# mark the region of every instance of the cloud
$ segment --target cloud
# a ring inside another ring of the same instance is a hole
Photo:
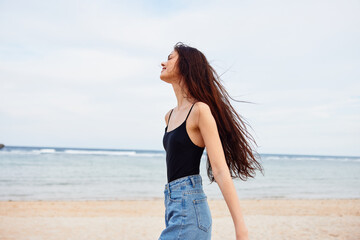
[[[255,105],[234,104],[240,113],[248,118],[265,152],[287,153],[342,154],[358,154],[359,132],[359,90],[360,37],[358,12],[360,5],[357,1],[314,1],[289,2],[279,1],[228,1],[220,3],[216,1],[169,1],[165,3],[158,1],[30,1],[2,1],[0,9],[0,99],[4,104],[0,108],[0,123],[6,127],[2,134],[4,141],[14,145],[43,144],[64,146],[162,149],[161,137],[164,126],[163,115],[177,103],[171,85],[165,84],[159,78],[161,61],[165,60],[175,43],[182,41],[203,51],[218,72],[223,74],[224,83],[232,96],[242,96],[238,99],[259,103]],[[335,138],[341,138],[343,148],[337,148]]]

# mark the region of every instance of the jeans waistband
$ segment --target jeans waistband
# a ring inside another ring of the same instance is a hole
[[[197,175],[191,175],[174,180],[170,182],[165,185],[165,190],[174,190],[182,186],[187,185],[192,185],[193,187],[196,185],[202,185],[202,179],[200,174],[195,174]]]

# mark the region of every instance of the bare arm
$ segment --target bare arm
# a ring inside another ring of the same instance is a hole
[[[214,177],[222,193],[231,214],[234,223],[236,234],[236,238],[240,240],[248,239],[248,232],[243,217],[242,212],[236,190],[233,183],[232,179],[230,175],[229,169],[226,163],[225,157],[215,120],[208,105],[204,104],[199,105],[199,112],[198,125],[203,138],[205,143],[207,153],[208,153]]]

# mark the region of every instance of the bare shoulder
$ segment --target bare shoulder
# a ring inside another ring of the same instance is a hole
[[[197,102],[194,106],[201,111],[206,111],[210,110],[210,108],[207,103],[202,102],[198,101],[200,102]]]
[[[207,104],[203,102],[199,102],[197,107],[198,123],[198,129],[208,131],[216,128],[216,122],[214,117],[208,104]]]
[[[199,118],[202,117],[207,117],[212,116],[211,110],[208,104],[207,104],[203,102],[198,102],[194,105],[196,105],[196,110]]]
[[[196,115],[198,126],[200,122],[204,120],[214,119],[210,109],[209,105],[203,102],[198,102],[194,105],[194,109],[193,110],[195,111],[194,115]]]
[[[170,114],[172,110],[171,108],[166,114],[165,117],[165,121],[166,125],[168,125],[168,121]]]

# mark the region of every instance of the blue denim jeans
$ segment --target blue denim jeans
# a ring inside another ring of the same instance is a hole
[[[208,205],[207,198],[203,190],[202,183],[202,179],[200,175],[192,175],[177,179],[165,185],[164,193],[165,197],[164,201],[165,205],[165,223],[166,227],[162,232],[158,240],[207,240],[211,239],[212,221],[211,213]]]

